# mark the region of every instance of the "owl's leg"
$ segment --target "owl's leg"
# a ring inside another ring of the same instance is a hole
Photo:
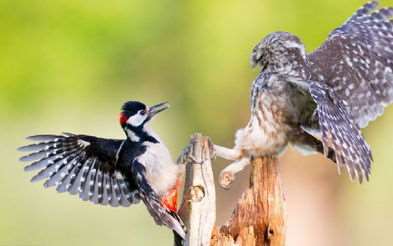
[[[242,151],[239,149],[234,148],[232,149],[217,145],[214,145],[214,147],[215,155],[224,159],[233,161],[238,160],[242,157]]]
[[[226,189],[229,189],[231,184],[236,179],[236,174],[242,171],[246,166],[250,164],[250,156],[243,156],[244,154],[242,150],[235,147],[231,149],[217,145],[214,145],[215,155],[220,157],[224,159],[234,161],[228,165],[220,172],[219,177],[219,182],[220,186]]]
[[[220,186],[226,189],[229,189],[231,184],[235,180],[236,176],[236,174],[240,172],[246,167],[250,164],[250,159],[249,157],[245,157],[241,159],[230,164],[221,171],[219,175],[219,182]]]

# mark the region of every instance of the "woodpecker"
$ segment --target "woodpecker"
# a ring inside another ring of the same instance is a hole
[[[364,179],[369,180],[372,158],[370,147],[363,138],[360,130],[383,113],[385,107],[393,102],[393,7],[377,9],[378,1],[371,1],[360,8],[340,27],[332,31],[326,41],[316,50],[307,55],[304,45],[298,37],[288,32],[275,32],[266,36],[252,51],[251,62],[253,66],[259,65],[261,69],[259,74],[252,84],[251,95],[251,116],[247,125],[236,133],[235,147],[231,149],[215,145],[216,155],[234,161],[236,169],[241,169],[248,165],[252,156],[279,155],[290,144],[305,154],[322,153],[337,164],[338,170],[345,168],[352,179],[356,179],[361,183]]]
[[[33,162],[24,167],[25,171],[33,171],[40,170],[30,181],[35,182],[45,179],[44,188],[55,186],[58,192],[68,192],[73,195],[77,193],[82,200],[90,201],[96,204],[127,207],[142,200],[157,224],[166,226],[173,230],[177,239],[177,245],[181,245],[181,240],[185,235],[185,226],[177,214],[177,192],[180,186],[181,166],[174,163],[167,148],[160,138],[151,129],[148,124],[156,115],[169,107],[168,103],[162,103],[149,107],[138,101],[128,101],[123,105],[119,118],[120,124],[126,136],[126,139],[106,139],[93,136],[64,133],[60,135],[36,135],[26,138],[36,142],[19,148],[20,151],[32,152],[20,158],[21,161]]]

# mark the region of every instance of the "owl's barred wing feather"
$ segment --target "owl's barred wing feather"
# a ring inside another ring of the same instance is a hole
[[[345,167],[352,179],[358,179],[361,183],[364,178],[369,179],[372,157],[371,152],[368,145],[363,138],[359,128],[353,122],[343,102],[333,99],[335,98],[334,91],[325,84],[315,82],[311,82],[309,89],[310,92],[317,105],[316,111],[318,115],[320,130],[322,134],[322,140],[325,156],[328,156],[330,150],[334,150],[336,157],[336,161],[338,168]]]
[[[383,8],[376,11],[377,1],[373,1],[366,4],[360,9],[340,27],[334,30],[330,35],[328,39],[319,49],[308,55],[307,59],[313,80],[326,83],[333,89],[336,96],[340,99],[346,102],[345,108],[350,112],[353,120],[360,127],[365,127],[368,123],[382,114],[385,106],[393,102],[393,24],[392,20],[393,14],[393,8]]]
[[[33,162],[24,168],[28,171],[41,170],[32,178],[32,182],[42,180],[46,180],[44,187],[49,187],[56,186],[57,192],[68,192],[71,194],[79,194],[80,199],[90,201],[97,204],[116,206],[128,206],[132,203],[139,202],[139,197],[135,185],[128,182],[120,169],[116,165],[118,151],[123,143],[122,140],[103,139],[85,135],[77,135],[66,133],[63,135],[36,135],[27,138],[37,142],[33,144],[25,146],[19,148],[20,151],[26,151],[31,153],[21,157],[21,161]]]

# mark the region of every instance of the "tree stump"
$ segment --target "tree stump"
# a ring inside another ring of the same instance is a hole
[[[215,246],[223,246],[242,245],[246,246],[261,245],[281,246],[285,244],[284,199],[281,187],[281,183],[276,159],[271,157],[260,157],[252,160],[252,167],[249,187],[242,195],[236,206],[230,219],[227,223],[219,228],[215,227],[210,245]]]
[[[199,134],[195,134],[191,140],[190,144],[179,159],[186,164],[186,178],[182,203],[179,214],[187,226],[187,232],[185,246],[232,246],[236,245],[247,246],[263,246],[267,245],[276,246],[281,246],[285,244],[284,200],[277,163],[277,159],[273,157],[262,157],[254,158],[251,163],[252,167],[250,178],[249,188],[243,193],[236,206],[231,217],[227,223],[219,228],[214,225],[216,216],[215,193],[215,188],[211,163],[211,143],[207,137],[204,137]]]

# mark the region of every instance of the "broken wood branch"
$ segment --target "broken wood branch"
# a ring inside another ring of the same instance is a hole
[[[232,246],[236,245],[249,246],[265,245],[274,246],[281,246],[285,244],[285,217],[284,200],[278,167],[277,159],[273,157],[258,157],[251,160],[252,169],[248,189],[243,193],[236,206],[231,217],[226,224],[220,227],[214,226],[216,217],[215,187],[211,163],[212,145],[208,138],[196,133],[192,138],[190,143],[179,160],[186,164],[186,174],[183,201],[179,213],[186,225],[187,231],[185,246]],[[248,164],[241,162],[233,166],[223,170],[235,174]]]
[[[208,137],[205,137],[200,134],[194,134],[191,139],[190,144],[178,160],[186,165],[186,170],[185,183],[183,195],[183,200],[179,210],[179,214],[187,228],[185,246],[196,246],[209,245],[212,231],[216,218],[216,200],[214,178],[211,165],[212,145]]]

